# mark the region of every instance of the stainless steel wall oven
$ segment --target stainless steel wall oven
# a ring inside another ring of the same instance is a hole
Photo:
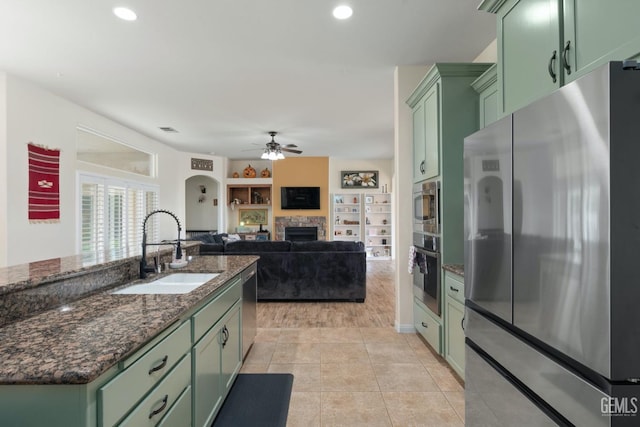
[[[439,252],[431,251],[421,247],[415,246],[415,266],[413,272],[413,294],[420,300],[436,315],[440,317],[441,311],[441,272],[441,257]]]

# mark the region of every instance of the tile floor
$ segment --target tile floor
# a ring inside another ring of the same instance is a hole
[[[294,380],[287,425],[291,427],[311,426],[464,426],[464,392],[461,383],[442,358],[433,353],[416,334],[399,334],[391,327],[358,327],[328,328],[258,328],[258,334],[241,372],[246,373],[272,372],[294,374]]]

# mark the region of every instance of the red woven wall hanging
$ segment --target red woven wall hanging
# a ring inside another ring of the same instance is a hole
[[[49,149],[29,143],[28,148],[29,184],[28,213],[30,222],[58,222],[60,218],[59,191],[59,166],[60,150],[54,149]]]

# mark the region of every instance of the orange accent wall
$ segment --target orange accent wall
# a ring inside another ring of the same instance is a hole
[[[282,160],[277,160],[272,163],[273,174],[272,209],[274,217],[281,216],[324,216],[328,221],[329,209],[329,157],[288,157]],[[281,210],[280,189],[284,186],[309,186],[320,187],[320,210]]]

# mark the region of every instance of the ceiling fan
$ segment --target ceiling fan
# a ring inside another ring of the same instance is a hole
[[[303,152],[300,150],[296,150],[297,145],[293,144],[288,144],[283,146],[275,141],[276,131],[270,131],[269,134],[272,138],[270,142],[266,143],[266,147],[260,159],[276,160],[285,158],[282,152],[288,152],[296,154],[300,154]]]

